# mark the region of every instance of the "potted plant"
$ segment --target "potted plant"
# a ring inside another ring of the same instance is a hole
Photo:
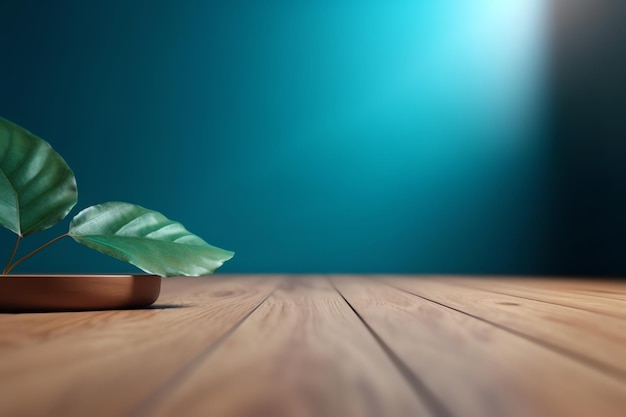
[[[20,258],[16,256],[22,239],[54,226],[66,217],[77,203],[77,186],[73,172],[64,160],[47,142],[8,120],[0,118],[0,225],[16,234],[16,241],[0,277],[0,310],[27,311],[79,310],[141,307],[152,304],[159,296],[161,277],[184,275],[198,276],[212,273],[235,254],[211,245],[187,230],[180,223],[170,220],[158,212],[125,202],[109,202],[85,208],[72,218],[67,231]],[[70,238],[92,249],[134,265],[144,271],[148,275],[8,275],[17,266],[50,245],[64,238]]]

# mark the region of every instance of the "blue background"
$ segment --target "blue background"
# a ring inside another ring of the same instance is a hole
[[[568,190],[575,178],[557,173],[577,171],[579,150],[567,151],[573,139],[566,134],[576,115],[554,91],[567,76],[558,72],[569,53],[555,49],[554,15],[547,1],[305,1],[231,2],[116,0],[95,3],[74,0],[63,2],[8,1],[0,17],[0,114],[48,140],[75,171],[79,188],[79,208],[110,200],[130,201],[162,212],[213,244],[238,252],[222,272],[277,272],[614,273],[624,271],[620,251],[612,259],[590,258],[586,264],[570,262],[588,251],[570,242],[589,240],[569,232],[586,220],[560,215],[573,202]],[[128,271],[134,268],[91,251],[67,240],[39,254],[16,272]],[[24,251],[64,231],[68,223],[24,240]],[[8,255],[14,237],[6,230],[0,240]],[[624,246],[618,239],[610,238],[611,248]],[[565,84],[560,92],[573,90]]]

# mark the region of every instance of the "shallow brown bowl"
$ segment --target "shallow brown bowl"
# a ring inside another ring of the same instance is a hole
[[[0,311],[22,312],[31,311],[68,311],[139,308],[148,306],[155,302],[160,293],[161,277],[154,275],[4,275],[0,276]]]

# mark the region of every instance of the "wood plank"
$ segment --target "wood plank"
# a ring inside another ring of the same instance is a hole
[[[68,417],[101,416],[106,417],[122,415],[142,399],[201,355],[249,314],[270,294],[277,284],[277,279],[233,279],[227,280],[214,280],[202,290],[195,291],[185,307],[152,311],[150,317],[145,317],[146,312],[128,311],[102,326],[87,327],[78,332],[59,335],[44,341],[4,352],[0,357],[0,381],[4,381],[0,394],[0,416],[61,416]],[[186,300],[183,290],[181,297]],[[142,320],[135,318],[138,313]]]
[[[373,280],[342,277],[333,279],[334,284],[358,313],[412,371],[438,398],[443,399],[453,415],[471,417],[516,417],[593,416],[622,416],[626,405],[626,385],[593,368],[584,365],[536,344],[469,316],[433,303]]]
[[[574,279],[545,277],[497,276],[482,277],[470,276],[448,275],[424,275],[420,278],[437,279],[462,279],[475,280],[489,282],[494,281],[499,281],[514,280],[519,283],[535,288],[558,291],[562,293],[588,295],[606,299],[612,299],[626,301],[626,280],[588,279]]]
[[[285,283],[218,348],[183,379],[165,391],[160,391],[133,413],[135,417],[158,416],[301,417],[314,416],[333,417],[370,416],[401,417],[430,415],[428,410],[354,313],[325,279],[296,279]]]
[[[573,291],[565,291],[558,288],[543,288],[542,285],[535,280],[505,279],[494,279],[454,278],[445,281],[455,285],[468,286],[497,293],[503,294],[575,308],[606,315],[626,319],[626,301],[617,299],[600,297],[595,295],[582,293]],[[597,287],[603,287],[600,282]]]
[[[626,381],[626,322],[620,319],[601,315],[572,308],[519,298],[466,287],[462,288],[436,279],[419,279],[391,278],[384,281],[410,292],[482,319],[527,336],[588,363],[592,364]]]
[[[600,297],[626,301],[626,281],[606,280],[592,280],[594,281],[580,280],[549,279],[547,280],[537,280],[536,285],[546,288],[555,289],[559,291],[565,291]]]

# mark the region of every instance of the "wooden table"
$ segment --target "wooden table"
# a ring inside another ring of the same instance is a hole
[[[485,279],[465,277],[331,276],[221,276],[206,278],[176,278],[164,280],[162,295],[155,308],[131,311],[0,315],[0,417],[227,416],[273,417],[428,416],[496,417],[515,416],[626,416],[626,283],[576,280]]]

